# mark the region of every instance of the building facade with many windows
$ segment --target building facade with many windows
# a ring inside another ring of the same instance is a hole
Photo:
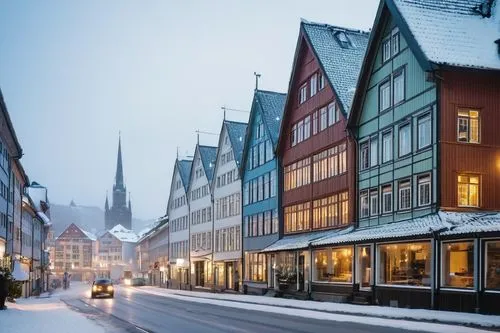
[[[278,168],[278,162],[275,155],[275,150],[279,135],[284,106],[286,99],[286,94],[261,90],[255,90],[246,137],[241,168],[243,189],[242,195],[243,207],[243,251],[244,255],[243,282],[247,287],[248,291],[262,294],[269,287],[273,287],[273,266],[264,253],[258,252],[279,239],[279,213]]]
[[[220,132],[214,173],[212,181],[212,189],[214,205],[214,221],[213,242],[214,246],[213,255],[214,265],[213,270],[215,287],[219,289],[238,289],[242,268],[242,207],[241,198],[242,186],[240,172],[244,141],[247,127],[246,123],[224,120]]]

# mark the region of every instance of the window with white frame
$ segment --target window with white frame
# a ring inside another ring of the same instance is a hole
[[[409,123],[399,127],[399,156],[403,156],[409,154],[411,151],[411,130],[410,125]]]
[[[390,131],[388,132],[383,133],[382,138],[382,163],[385,163],[392,160],[393,149],[393,145],[392,132]]]
[[[304,140],[307,140],[310,136],[310,116],[306,116],[308,117],[304,118],[303,124],[304,130],[303,129],[304,135],[303,133]]]
[[[365,218],[369,216],[369,195],[367,190],[360,192],[360,216],[361,218]]]
[[[324,107],[319,110],[320,114],[320,131],[322,131],[326,129],[327,127],[327,107]]]
[[[392,185],[389,184],[387,185],[382,186],[382,213],[388,213],[392,212]]]
[[[369,168],[369,142],[367,141],[360,144],[360,169],[363,170]]]
[[[386,38],[382,43],[382,61],[384,62],[388,61],[391,57],[391,40],[390,38]]]
[[[431,178],[430,174],[427,174],[423,175],[419,175],[417,178],[418,185],[417,188],[418,202],[418,206],[423,206],[430,205],[431,201]]]
[[[399,29],[400,28],[396,27],[392,30],[391,34],[392,38],[391,37],[392,56],[393,56],[399,53],[400,49],[400,36]]]
[[[380,112],[381,112],[387,109],[391,106],[391,82],[392,81],[388,80],[384,82],[379,86],[379,108]]]
[[[339,119],[336,119],[335,109],[335,102],[333,102],[328,105],[328,126],[330,126],[334,124]]]
[[[318,117],[319,111],[317,110],[313,113],[312,120],[312,134],[314,135],[318,133]]]
[[[377,165],[378,163],[378,141],[375,137],[370,139],[370,166],[372,167]]]
[[[371,216],[375,216],[378,215],[378,191],[377,189],[374,189],[370,190],[370,214]]]
[[[315,95],[316,95],[317,91],[318,82],[318,76],[317,74],[313,74],[310,79],[310,88],[311,94],[310,92],[311,97]]]
[[[480,119],[478,110],[460,109],[458,110],[457,127],[457,141],[461,142],[472,143],[480,143]]]
[[[302,85],[299,90],[299,102],[300,104],[304,103],[307,99],[307,83],[303,85]]]
[[[399,181],[399,210],[406,210],[411,208],[411,184],[410,180]]]
[[[393,75],[393,85],[394,105],[395,105],[405,100],[405,71],[404,67],[395,72]]]
[[[325,86],[325,78],[320,72],[319,74],[319,90],[322,90]]]
[[[421,149],[426,147],[430,145],[431,143],[431,118],[430,114],[428,114],[418,118],[417,122],[418,122],[417,128],[418,134],[418,149]]]
[[[479,207],[480,180],[479,175],[458,175],[458,206],[467,207]]]

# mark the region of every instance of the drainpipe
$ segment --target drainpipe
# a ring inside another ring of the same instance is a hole
[[[309,270],[308,289],[308,298],[311,299],[312,299],[312,280],[313,268],[312,269],[313,258],[312,245],[313,244],[309,243]]]
[[[215,209],[213,192],[211,191],[210,197],[211,196],[212,215],[211,219],[212,225],[212,244],[211,249],[212,247],[212,268],[213,282],[212,280],[213,287],[213,291],[215,294],[216,290],[216,274],[214,261],[215,245],[215,232],[214,228],[215,224],[215,218],[216,214]]]

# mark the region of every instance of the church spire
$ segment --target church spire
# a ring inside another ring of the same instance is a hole
[[[131,205],[131,196],[129,191],[129,193],[128,208],[131,213],[131,208],[132,210]]]
[[[105,207],[105,211],[108,211],[109,209],[108,194],[107,192],[106,194]]]
[[[119,143],[118,147],[117,166],[115,180],[116,188],[120,189],[124,188],[123,173],[122,159],[121,146],[121,133],[119,133]]]

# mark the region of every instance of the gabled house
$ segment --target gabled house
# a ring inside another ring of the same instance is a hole
[[[211,188],[214,202],[213,252],[213,262],[214,286],[219,289],[238,289],[242,263],[241,202],[241,183],[240,170],[247,124],[239,122],[224,120],[220,131],[218,148]]]
[[[188,188],[188,199],[190,210],[190,224],[189,228],[190,242],[190,262],[195,269],[191,272],[191,285],[202,287],[213,285],[212,261],[213,249],[212,243],[213,239],[213,203],[211,195],[211,188],[216,161],[217,151],[217,147],[206,146],[197,144],[195,150],[191,171],[190,182]]]
[[[243,207],[243,251],[244,255],[243,282],[247,287],[248,292],[261,294],[269,287],[273,287],[272,264],[265,254],[258,252],[279,239],[279,198],[277,170],[279,165],[275,155],[275,149],[278,141],[286,94],[261,90],[255,90],[253,99],[245,141],[241,166],[243,189],[242,197]]]
[[[500,210],[499,175],[500,137],[496,134],[500,120],[500,51],[499,47],[500,5],[499,0],[382,0],[377,13],[357,87],[348,126],[358,141],[357,191],[359,231],[349,238],[349,242],[356,242],[356,281],[378,304],[460,311],[498,313],[498,296],[494,291],[500,287],[500,276],[497,269],[500,250],[500,219],[492,211]],[[344,239],[333,238],[332,243],[348,242]]]
[[[262,251],[271,254],[270,259],[276,269],[273,273],[276,283],[275,287],[292,291],[307,292],[318,299],[324,293],[342,293],[352,282],[352,249],[348,247],[335,248],[323,247],[312,250],[310,246],[313,240],[341,232],[353,224],[355,201],[355,143],[346,130],[347,118],[351,109],[351,103],[369,36],[367,32],[317,23],[302,21],[298,38],[277,150],[280,163],[281,205],[283,220],[280,232],[284,237]]]
[[[169,241],[170,245],[169,256],[169,277],[172,287],[184,286],[189,284],[189,271],[190,267],[189,260],[189,202],[187,198],[192,160],[182,159],[176,158],[170,188],[170,194],[167,206],[167,216],[169,216]]]

